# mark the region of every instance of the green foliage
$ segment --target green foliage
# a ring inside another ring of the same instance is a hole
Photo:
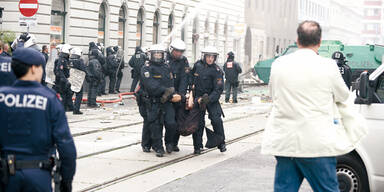
[[[0,31],[0,41],[4,42],[2,43],[7,43],[11,44],[14,40],[16,38],[16,34],[14,32],[10,31]]]

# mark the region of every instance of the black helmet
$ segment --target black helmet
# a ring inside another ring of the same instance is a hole
[[[228,52],[227,54],[228,58],[227,56],[227,61],[229,61],[229,62],[234,60],[235,55],[234,54],[232,51]]]
[[[114,51],[112,46],[109,47],[108,46],[106,50],[107,54],[108,55],[114,54]]]
[[[340,60],[344,61],[345,59],[345,58],[342,52],[338,51],[334,52],[332,55],[332,59],[336,60]]]

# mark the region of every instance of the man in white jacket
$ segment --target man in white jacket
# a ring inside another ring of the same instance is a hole
[[[342,125],[337,119],[336,108],[336,102],[342,102],[347,100],[349,93],[341,76],[335,61],[319,56],[318,51],[321,41],[321,26],[315,21],[304,21],[299,26],[297,30],[298,37],[297,42],[299,49],[294,53],[278,58],[272,65],[269,87],[273,102],[273,107],[266,126],[262,146],[262,154],[274,155],[277,161],[274,185],[274,191],[298,191],[304,178],[306,178],[314,191],[339,191],[336,173],[336,156],[348,153],[352,149],[352,145],[348,138]]]

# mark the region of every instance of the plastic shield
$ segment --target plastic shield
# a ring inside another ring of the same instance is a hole
[[[70,69],[70,77],[68,79],[71,85],[71,90],[77,93],[80,92],[85,78],[86,74],[85,72],[77,69],[71,68]]]

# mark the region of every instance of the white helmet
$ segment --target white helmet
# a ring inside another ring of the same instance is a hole
[[[160,63],[165,61],[165,49],[163,45],[159,44],[154,44],[156,45],[152,45],[149,50],[150,54],[149,55],[149,60],[152,62],[156,63]],[[161,54],[161,56],[157,56],[157,54]]]
[[[212,46],[208,46],[204,48],[203,48],[201,52],[202,54],[202,59],[205,63],[205,57],[209,55],[211,55],[215,56],[215,62],[217,59],[217,55],[218,57],[219,53],[216,47]]]
[[[70,55],[82,56],[82,49],[78,47],[73,47],[75,48],[72,48],[70,52],[72,54]]]
[[[24,48],[31,48],[35,49],[39,51],[41,51],[41,50],[40,46],[37,45],[37,41],[36,37],[32,34],[28,33],[27,35],[27,39],[29,39],[25,42],[24,43]],[[17,45],[20,39],[20,35],[19,37],[15,39],[11,46],[13,50],[17,48]],[[22,35],[24,35],[23,33]]]
[[[56,46],[56,48],[59,54],[61,52],[61,48],[62,48],[64,44],[60,44]]]
[[[68,44],[64,44],[61,48],[61,52],[63,53],[70,54],[71,46]]]
[[[171,54],[173,50],[175,50],[183,52],[186,50],[186,45],[184,41],[180,39],[176,39],[172,41],[169,47],[169,51]]]

